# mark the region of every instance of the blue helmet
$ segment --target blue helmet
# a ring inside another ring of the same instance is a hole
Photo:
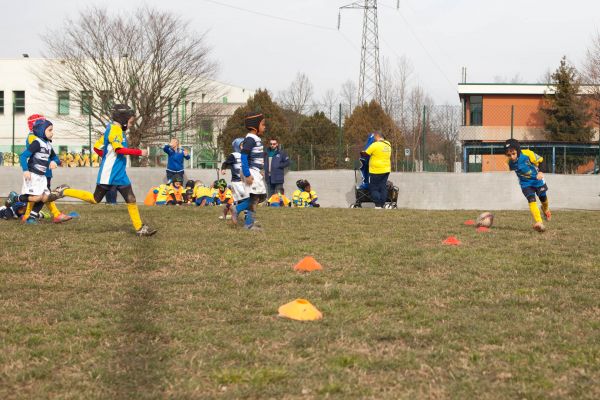
[[[46,136],[46,132],[45,132],[48,127],[54,125],[49,120],[45,119],[44,120],[40,119],[35,122],[32,130],[34,135],[39,138],[45,140],[49,140]]]

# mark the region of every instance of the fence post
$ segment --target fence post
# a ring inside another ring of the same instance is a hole
[[[463,149],[463,170],[466,174],[468,171],[468,150],[467,146],[464,146]]]
[[[511,105],[511,121],[510,134],[510,138],[513,139],[514,120],[514,105]]]
[[[11,163],[13,167],[15,164],[15,116],[16,104],[14,99],[13,98],[12,109],[12,139],[11,154],[11,158],[12,160]]]
[[[426,121],[426,106],[423,106],[422,130],[422,172],[425,172],[425,164],[426,152],[425,148],[426,144],[426,139],[425,137],[426,133],[426,129],[425,125]]]
[[[554,144],[552,147],[552,171],[553,175],[555,173],[556,161],[556,147]]]

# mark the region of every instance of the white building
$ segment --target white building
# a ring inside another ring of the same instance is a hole
[[[91,138],[92,146],[102,128],[96,121],[92,121],[92,133],[85,124],[89,117],[81,103],[74,98],[80,98],[80,93],[72,94],[66,91],[52,91],[47,83],[40,81],[36,72],[42,70],[49,61],[45,59],[22,58],[18,59],[0,59],[0,153],[10,153],[14,142],[16,154],[23,150],[26,136],[28,132],[27,117],[32,114],[43,114],[55,124],[55,137],[53,144],[56,151],[78,152],[88,147]],[[244,105],[250,97],[254,95],[255,91],[215,81],[211,83],[220,97],[217,101],[213,100],[210,108],[217,111],[199,121],[203,131],[207,134],[206,141],[216,147],[216,140],[227,119],[240,106]],[[186,104],[181,107],[187,107],[187,113],[193,113],[194,108],[205,99],[187,99]],[[174,132],[181,137],[190,137],[183,133]],[[9,166],[8,157],[4,157],[4,164]],[[80,119],[78,124],[73,123],[73,118]],[[176,113],[180,112],[178,106]]]

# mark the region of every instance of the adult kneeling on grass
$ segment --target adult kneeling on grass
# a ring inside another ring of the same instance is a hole
[[[370,157],[369,162],[369,192],[377,210],[383,208],[387,198],[387,182],[391,168],[391,143],[385,139],[384,135],[380,132],[374,132],[374,141],[362,154]]]

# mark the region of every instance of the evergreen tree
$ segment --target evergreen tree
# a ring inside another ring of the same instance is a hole
[[[401,145],[402,139],[400,130],[392,119],[374,99],[370,103],[366,103],[355,108],[350,116],[345,119],[344,124],[344,135],[346,143],[352,146],[357,145],[362,146],[366,140],[368,134],[377,131],[381,131],[392,144],[397,146]]]
[[[301,163],[302,168],[313,169],[328,169],[335,168],[339,154],[339,128],[327,118],[323,112],[316,112],[308,117],[303,117],[300,122],[297,131],[292,139],[291,146],[286,148],[291,159],[294,164]]]
[[[281,143],[285,143],[290,139],[288,124],[282,109],[272,101],[268,91],[259,89],[253,97],[249,98],[246,105],[238,108],[228,120],[224,129],[217,139],[219,148],[225,155],[232,151],[231,143],[236,138],[241,137],[245,137],[247,131],[244,125],[244,119],[247,114],[253,112],[260,112],[264,114],[266,119],[266,128],[265,139],[271,137],[277,137]]]
[[[572,142],[587,142],[591,141],[593,134],[591,123],[591,117],[588,104],[584,98],[579,94],[580,84],[577,72],[574,67],[569,65],[565,56],[562,57],[559,68],[551,75],[553,85],[555,85],[555,94],[546,94],[544,98],[545,104],[542,110],[544,117],[545,128],[549,139],[553,141]]]

